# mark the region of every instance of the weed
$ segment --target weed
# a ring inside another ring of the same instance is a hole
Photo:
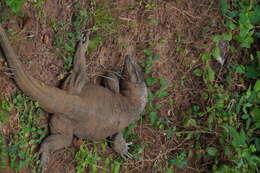
[[[1,100],[0,103],[0,129],[2,128],[2,124],[3,125],[9,121],[9,114],[12,109],[12,105],[7,101],[9,100]],[[4,135],[2,131],[0,131],[0,168],[3,168],[7,166],[7,158],[6,160],[7,154],[5,142]]]
[[[101,156],[99,156],[98,148],[101,149],[97,146],[99,145],[98,143],[94,143],[94,146],[89,149],[88,145],[89,143],[85,141],[80,147],[80,150],[76,153],[75,160],[77,164],[76,167],[76,173],[80,173],[85,172],[86,169],[87,171],[91,173],[102,172],[106,173],[107,172],[119,173],[122,166],[122,164],[120,161],[114,160],[113,160],[111,156],[109,156],[103,160]],[[105,149],[106,151],[107,143],[105,142],[101,144],[102,151],[103,153]],[[102,159],[104,162],[103,167],[99,166],[99,162],[97,161],[101,161]]]
[[[201,57],[204,63],[204,71],[197,69],[193,72],[196,76],[203,77],[208,92],[202,95],[202,99],[211,100],[211,104],[206,107],[205,110],[193,111],[199,117],[207,117],[207,127],[203,127],[210,131],[221,131],[216,144],[212,145],[206,144],[205,150],[207,154],[203,158],[214,158],[214,164],[212,170],[217,173],[224,172],[259,172],[260,157],[256,153],[260,151],[259,144],[259,138],[256,134],[259,128],[259,94],[260,88],[258,58],[257,52],[250,53],[248,50],[254,44],[255,29],[254,25],[260,21],[258,13],[260,8],[255,1],[233,1],[231,4],[224,0],[221,3],[222,14],[226,17],[225,24],[228,31],[221,35],[215,35],[212,40],[216,44],[211,53],[204,53]],[[254,62],[244,65],[236,59],[232,62],[228,61],[230,63],[238,63],[226,66],[228,73],[225,83],[220,84],[216,82],[216,72],[211,66],[212,59],[216,59],[223,67],[225,60],[220,44],[222,41],[238,43],[239,47],[234,47],[228,46],[228,49],[235,49],[239,52],[243,52],[249,58],[244,62]],[[236,91],[230,90],[230,87],[236,83],[229,77],[234,75],[239,74],[243,79],[248,81],[248,84],[244,84],[244,90]],[[191,118],[186,126],[198,128],[198,124],[194,122]],[[223,164],[220,157],[225,157],[226,162]]]
[[[55,38],[54,45],[59,49],[58,54],[63,58],[64,62],[64,69],[69,71],[72,67],[76,44],[81,39],[82,35],[86,30],[86,25],[89,24],[90,18],[94,21],[92,26],[88,30],[98,34],[93,35],[89,42],[88,51],[89,54],[100,45],[105,34],[110,34],[108,35],[114,36],[118,31],[118,22],[112,15],[110,10],[103,4],[98,4],[95,0],[91,0],[91,8],[87,9],[82,9],[79,2],[73,5],[76,10],[77,8],[78,13],[74,15],[73,19],[71,24],[61,21],[57,21],[56,22],[54,18],[51,22],[53,29],[55,32]],[[68,32],[69,28],[72,28],[72,32]]]
[[[78,41],[82,39],[82,33],[84,32],[84,28],[87,23],[88,19],[87,12],[85,9],[80,9],[80,5],[81,4],[77,3],[73,7],[79,10],[79,13],[73,16],[73,20],[71,24],[66,24],[65,22],[61,21],[55,21],[54,18],[51,22],[53,29],[55,33],[54,45],[58,48],[58,54],[63,58],[64,62],[64,69],[69,71],[72,67],[72,65],[74,57],[76,44]],[[72,28],[72,32],[67,32],[68,28]]]
[[[97,3],[96,0],[91,0],[92,8],[88,11],[89,15],[93,18],[94,23],[91,29],[92,31],[101,33],[104,32],[110,35],[113,34],[117,33],[118,27],[117,29],[118,23],[119,21],[117,20],[112,16],[111,9],[107,8],[106,5],[109,1],[102,3]]]
[[[2,149],[1,155],[9,156],[10,160],[10,166],[17,171],[21,170],[25,166],[35,169],[37,169],[36,163],[37,161],[37,156],[35,152],[36,145],[39,144],[45,135],[46,131],[43,127],[39,126],[40,120],[40,116],[42,112],[39,108],[37,103],[30,100],[26,97],[20,94],[16,94],[13,98],[12,103],[7,102],[3,100],[1,106],[5,111],[9,111],[13,108],[16,109],[18,117],[18,126],[15,133],[9,134],[7,146],[1,145],[1,151]],[[4,142],[1,140],[1,144]]]
[[[178,167],[178,168],[182,168],[186,166],[188,163],[187,159],[186,161],[185,159],[187,154],[184,152],[180,153],[180,154],[175,157],[177,158],[171,159],[168,161],[170,165],[174,165]]]
[[[159,104],[154,105],[155,98],[160,100],[163,99],[168,96],[168,92],[167,90],[169,86],[167,80],[164,78],[159,78],[159,79],[152,76],[153,68],[153,61],[161,59],[160,58],[157,54],[155,57],[150,49],[146,49],[145,51],[144,49],[144,53],[147,57],[145,61],[142,65],[144,67],[145,73],[147,76],[146,83],[149,88],[148,89],[148,99],[147,106],[145,112],[146,113],[149,115],[150,121],[152,125],[158,127],[163,130],[166,124],[167,124],[167,120],[162,118],[158,118],[158,111],[161,107],[163,105]],[[159,85],[159,89],[155,92],[152,92],[150,88],[151,87],[156,85]]]
[[[156,5],[154,1],[152,0],[150,0],[146,2],[143,2],[146,10],[153,11],[156,9]]]
[[[18,13],[20,9],[23,5],[25,2],[25,0],[6,0],[6,4],[8,5],[8,7],[13,11],[11,12]]]
[[[89,171],[90,173],[94,173],[97,172],[98,167],[97,162],[101,159],[98,155],[97,157],[96,151],[89,150],[87,147],[87,143],[86,142],[80,146],[80,150],[77,153],[75,157],[76,162],[78,163],[76,167],[76,173],[80,173],[84,172],[87,167],[89,167]]]

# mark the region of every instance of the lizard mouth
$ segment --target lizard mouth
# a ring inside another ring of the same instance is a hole
[[[125,61],[125,72],[127,80],[128,80],[133,83],[143,83],[144,81],[143,73],[141,68],[133,58],[129,56],[126,56]]]

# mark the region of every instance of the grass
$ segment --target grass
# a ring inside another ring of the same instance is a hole
[[[63,21],[56,21],[54,18],[51,22],[54,32],[55,32],[54,45],[57,49],[57,54],[64,59],[64,69],[68,71],[71,70],[73,63],[74,56],[76,49],[76,44],[79,40],[83,39],[82,36],[83,35],[85,30],[86,30],[85,27],[88,21],[88,17],[87,12],[86,10],[81,8],[79,3],[75,3],[73,7],[80,13],[75,14],[72,17],[72,21],[69,21],[72,23],[66,23]]]
[[[215,160],[213,167],[214,172],[259,172],[258,167],[260,163],[260,158],[255,154],[259,151],[259,139],[255,133],[257,133],[259,127],[258,110],[258,102],[259,80],[254,75],[258,69],[251,67],[251,63],[257,63],[258,60],[257,53],[248,49],[253,46],[254,40],[254,25],[252,18],[256,15],[258,7],[252,2],[246,1],[242,2],[236,1],[231,5],[224,1],[222,3],[222,11],[223,15],[229,17],[225,22],[228,32],[221,35],[217,35],[213,37],[213,42],[215,42],[216,46],[210,54],[203,54],[202,57],[205,64],[204,80],[207,85],[209,91],[209,96],[213,103],[207,107],[205,112],[208,117],[208,130],[215,131],[221,130],[220,138],[217,142],[218,146],[206,146],[208,157],[213,157]],[[235,50],[240,53],[245,52],[248,56],[245,64],[240,63],[238,59],[234,59],[228,66],[226,81],[226,85],[215,83],[215,71],[210,67],[209,63],[212,58],[217,59],[221,57],[221,51],[219,45],[220,40],[232,41],[229,47],[230,50]],[[239,91],[232,91],[231,87],[237,83],[231,79],[235,74],[239,74],[246,81],[245,88]],[[229,160],[229,164],[221,164],[220,160],[221,156],[225,156],[226,159]],[[243,75],[239,69],[244,67],[247,69],[252,68],[251,71],[245,71]],[[228,9],[238,13],[236,15],[229,13]],[[233,44],[232,43],[239,43],[238,47]],[[237,21],[236,25],[233,21]]]
[[[46,129],[42,126],[40,122],[43,117],[43,111],[39,108],[37,103],[24,96],[20,94],[16,94],[12,100],[1,100],[1,124],[7,122],[7,120],[2,120],[8,118],[11,111],[14,110],[17,112],[17,123],[15,127],[15,132],[8,133],[8,136],[1,134],[1,156],[8,156],[11,167],[18,171],[25,167],[31,168],[36,171],[37,167],[37,155],[35,152],[37,146],[39,145],[46,133]],[[0,166],[4,167],[7,165],[3,162]],[[6,145],[2,144],[6,143]]]
[[[73,63],[74,55],[76,47],[76,43],[81,40],[83,35],[88,31],[93,33],[90,39],[88,49],[88,55],[92,55],[90,54],[101,45],[104,39],[107,35],[115,37],[118,33],[118,27],[119,21],[111,15],[111,11],[106,5],[109,1],[102,3],[98,3],[97,4],[95,0],[91,0],[91,7],[87,9],[86,8],[82,8],[80,2],[75,3],[73,7],[77,11],[72,18],[72,21],[67,22],[61,21],[56,21],[54,18],[51,22],[53,29],[55,33],[54,45],[57,49],[57,54],[63,58],[64,62],[64,69],[68,71],[71,70]]]

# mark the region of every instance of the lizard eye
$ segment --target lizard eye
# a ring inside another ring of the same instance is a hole
[[[124,72],[126,76],[127,80],[129,80],[131,82],[136,83],[140,83],[144,82],[144,80],[143,73],[141,68],[133,58],[129,56],[126,56],[125,63],[125,72]]]

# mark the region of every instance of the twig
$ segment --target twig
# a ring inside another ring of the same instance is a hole
[[[172,6],[172,9],[174,9],[179,12],[183,15],[194,19],[201,19],[201,17],[194,16],[188,13],[187,11],[181,10],[174,6]],[[189,18],[187,19],[191,22],[192,22]]]

